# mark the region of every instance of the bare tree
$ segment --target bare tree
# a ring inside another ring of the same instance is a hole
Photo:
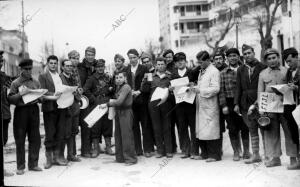
[[[44,69],[46,65],[46,60],[48,57],[49,56],[53,54],[54,52],[54,46],[48,42],[46,41],[42,44],[41,49],[41,51],[40,55],[39,55],[41,59],[41,63],[43,68]]]
[[[210,31],[209,29],[204,32],[204,36],[206,45],[213,50],[213,55],[219,47],[220,42],[222,42],[230,30],[234,25],[234,14],[232,10],[233,9],[229,9],[229,14],[227,16],[227,20],[226,25],[221,27],[218,30],[217,28],[218,34],[216,39],[212,39],[211,37],[208,37],[208,35]]]
[[[255,20],[257,26],[257,30],[260,36],[261,54],[261,59],[263,55],[265,50],[269,48],[272,48],[273,42],[272,43],[273,38],[272,33],[272,29],[276,20],[277,20],[276,15],[278,8],[284,1],[285,0],[266,0],[260,1],[262,0],[255,0],[258,2],[263,6],[263,10],[261,14],[254,16],[254,20]],[[272,4],[274,4],[274,5],[271,9]]]
[[[161,50],[160,46],[155,44],[153,41],[154,40],[145,40],[145,49],[144,51],[149,54],[151,55],[152,59],[155,59],[155,56],[159,55],[161,51]]]

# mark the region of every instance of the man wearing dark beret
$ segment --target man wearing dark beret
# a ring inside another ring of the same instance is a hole
[[[21,74],[17,79],[13,81],[11,85],[10,90],[8,97],[8,101],[12,104],[16,105],[14,112],[14,116],[13,125],[14,135],[16,146],[17,168],[17,175],[24,175],[25,165],[25,144],[26,136],[28,136],[29,143],[28,168],[31,171],[43,171],[38,165],[39,153],[41,142],[39,127],[40,123],[39,114],[39,108],[37,104],[38,101],[36,100],[25,104],[21,97],[31,92],[32,89],[39,89],[40,85],[38,81],[32,78],[32,67],[33,61],[30,59],[25,59],[20,62],[19,66],[21,70]]]
[[[143,151],[146,158],[152,156],[151,152],[154,152],[154,138],[152,134],[150,121],[148,120],[149,118],[147,106],[148,99],[149,95],[141,90],[141,83],[145,76],[149,71],[147,67],[139,63],[139,54],[136,49],[130,49],[127,53],[130,63],[127,68],[127,81],[129,85],[130,85],[132,89],[133,101],[132,107],[134,119],[133,117],[133,129],[135,146],[136,152],[138,156],[143,155]],[[141,140],[140,123],[141,125],[142,133],[143,137],[143,141]]]
[[[182,141],[182,150],[184,154],[181,158],[187,158],[191,156],[192,160],[193,159],[200,154],[197,152],[195,148],[196,142],[195,123],[195,119],[196,105],[185,102],[180,102],[182,103],[178,103],[175,109],[176,118],[179,129],[178,128],[179,133],[178,135],[180,140]],[[187,61],[185,53],[181,52],[174,54],[174,61],[176,65],[176,71],[174,71],[171,75],[171,79],[176,79],[184,77],[186,77],[190,80],[190,76],[191,70],[186,67]],[[174,90],[175,88],[170,86],[170,90]]]
[[[292,113],[298,104],[299,106],[300,88],[300,62],[298,54],[298,52],[294,47],[286,49],[283,52],[283,59],[287,64],[289,66],[286,77],[288,85],[289,85],[292,90],[293,88],[293,93],[295,104],[291,105],[285,105],[284,108],[284,115],[287,120],[289,125],[288,126],[290,130],[292,137],[293,142],[297,145],[297,151],[300,155],[299,148],[299,133],[297,124],[292,114]],[[296,162],[296,160],[292,160],[293,163],[286,168],[290,170],[300,169],[300,160],[299,155]]]
[[[88,108],[91,111],[98,105],[109,102],[112,97],[113,85],[113,80],[105,72],[105,59],[100,59],[96,61],[95,68],[96,72],[87,80],[83,88],[84,90],[84,94],[88,97],[90,104]],[[89,137],[88,137],[91,141],[91,157],[96,158],[100,154],[99,141],[102,137],[103,134],[106,146],[106,153],[110,155],[115,155],[111,149],[111,140],[113,128],[112,125],[112,120],[108,120],[108,114],[106,114],[91,128],[89,128],[90,132],[88,133]]]
[[[257,91],[259,74],[262,70],[266,68],[267,66],[261,63],[255,58],[255,54],[254,50],[251,46],[244,44],[242,47],[242,51],[245,61],[245,63],[238,68],[237,73],[236,87],[236,91],[234,95],[234,110],[237,114],[242,115],[244,121],[249,129],[253,154],[251,158],[245,161],[246,164],[249,164],[257,162],[261,162],[261,158],[259,152],[259,140],[258,127],[258,123],[256,119],[249,118],[247,114],[249,107],[256,102],[257,98]],[[260,133],[263,135],[263,132]]]

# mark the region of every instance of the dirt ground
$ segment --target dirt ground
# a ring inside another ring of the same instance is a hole
[[[233,152],[228,137],[228,132],[224,132],[223,156],[222,160],[214,163],[207,163],[203,160],[181,159],[181,154],[176,154],[171,160],[165,157],[158,159],[154,157],[148,158],[141,156],[138,157],[138,164],[129,166],[114,162],[115,157],[102,154],[97,158],[93,159],[86,159],[82,158],[82,162],[76,163],[71,163],[67,166],[55,166],[47,170],[40,172],[34,172],[25,170],[25,174],[21,176],[15,175],[12,177],[5,177],[4,182],[6,186],[76,186],[80,187],[87,186],[161,186],[182,186],[186,185],[201,186],[232,186],[279,187],[300,186],[300,170],[289,171],[285,168],[289,163],[289,159],[285,154],[284,142],[282,141],[282,149],[283,155],[281,158],[282,162],[282,166],[273,168],[266,168],[263,163],[248,165],[244,164],[242,160],[237,162],[232,161],[232,156]],[[8,171],[16,172],[16,160],[14,139],[12,133],[12,124],[10,124],[9,131],[9,139],[8,143],[4,149],[4,166]],[[42,140],[42,145],[40,152],[39,166],[43,168],[45,162],[44,135],[44,128],[42,124],[40,129]],[[78,153],[80,153],[80,134],[77,138],[77,145]]]

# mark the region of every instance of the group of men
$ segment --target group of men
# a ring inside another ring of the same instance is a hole
[[[47,67],[44,73],[39,76],[38,81],[32,78],[32,59],[23,59],[19,64],[21,71],[20,76],[12,82],[8,95],[2,94],[1,112],[4,119],[4,111],[10,103],[15,105],[13,126],[16,145],[17,165],[17,174],[24,174],[25,164],[25,140],[27,135],[29,144],[28,169],[34,171],[42,171],[38,164],[41,141],[39,129],[40,122],[38,102],[42,105],[45,133],[45,148],[46,162],[43,168],[48,169],[55,165],[67,165],[68,161],[77,162],[81,160],[77,157],[76,138],[80,126],[81,138],[81,157],[90,158],[96,158],[102,151],[99,143],[104,139],[106,145],[105,152],[110,155],[114,155],[111,142],[113,130],[113,122],[106,113],[92,128],[83,119],[97,106],[107,102],[114,97],[115,90],[114,75],[118,72],[127,72],[127,82],[132,90],[133,101],[132,105],[134,144],[136,155],[150,157],[154,155],[155,147],[160,147],[164,144],[168,144],[167,149],[156,154],[157,159],[163,156],[172,157],[177,151],[176,133],[178,136],[178,146],[183,153],[182,158],[188,158],[210,162],[221,160],[223,152],[222,148],[223,136],[226,123],[234,154],[233,161],[239,161],[242,157],[247,164],[263,161],[259,152],[259,127],[258,118],[266,114],[260,113],[256,116],[258,96],[260,92],[273,92],[270,85],[287,84],[292,89],[295,102],[291,105],[285,105],[283,113],[267,113],[270,120],[269,128],[260,131],[264,147],[265,165],[269,167],[281,165],[280,124],[283,129],[287,154],[290,158],[288,169],[300,169],[299,144],[299,133],[297,124],[291,113],[299,103],[300,75],[298,53],[295,48],[289,48],[283,51],[282,60],[290,67],[287,69],[281,65],[281,54],[275,49],[267,49],[263,57],[264,62],[259,62],[255,57],[254,49],[250,46],[244,44],[242,48],[243,62],[241,58],[239,50],[235,48],[230,48],[225,51],[219,50],[211,55],[206,51],[200,51],[196,56],[198,63],[192,70],[186,67],[187,62],[186,55],[181,52],[174,54],[173,50],[167,50],[155,60],[151,55],[144,52],[140,55],[136,49],[130,49],[127,54],[129,61],[129,65],[125,66],[125,58],[117,53],[114,58],[115,70],[112,76],[105,73],[105,59],[95,60],[96,51],[94,47],[87,47],[85,51],[85,57],[80,63],[80,54],[74,50],[69,53],[68,59],[61,61],[61,74],[58,73],[58,58],[52,55],[47,58]],[[157,86],[168,85],[169,89],[168,110],[163,110],[157,115],[152,115],[156,108],[152,109],[149,104],[151,95],[142,88],[145,81],[152,81],[148,74],[156,76]],[[193,104],[184,102],[175,104],[174,87],[170,86],[170,80],[187,77],[190,83],[188,91],[197,93]],[[62,93],[61,89],[62,85],[74,86],[78,87],[74,94],[74,101],[72,105],[66,108],[59,108],[56,101]],[[47,93],[43,97],[25,104],[22,97],[36,89],[47,89]],[[171,128],[166,128],[169,132],[160,132],[164,137],[159,139],[156,134],[164,129],[155,124],[159,120],[166,121],[167,118]],[[90,105],[84,109],[80,109],[82,96],[87,96]],[[160,66],[165,66],[164,76],[161,75],[156,63]],[[251,139],[252,154],[248,151]],[[63,156],[67,147],[67,157]]]

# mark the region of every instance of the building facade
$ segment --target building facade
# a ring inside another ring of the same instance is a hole
[[[164,39],[164,44],[166,48],[170,48],[176,51],[182,51],[186,53],[189,59],[195,60],[195,54],[201,50],[213,50],[206,45],[204,38],[204,31],[208,39],[213,44],[219,37],[222,30],[228,22],[229,14],[233,15],[232,21],[234,25],[226,35],[224,39],[220,42],[219,46],[238,47],[240,50],[243,43],[253,46],[259,59],[261,51],[260,42],[260,38],[254,18],[257,15],[262,15],[263,9],[260,0],[210,0],[204,1],[198,0],[159,0],[160,22],[160,31],[161,35]],[[279,7],[276,14],[276,20],[272,29],[273,43],[273,47],[280,49],[293,46],[300,51],[300,1],[290,0],[285,0]],[[291,18],[289,17],[288,8],[288,1],[291,3]],[[291,34],[293,38],[291,41]]]

